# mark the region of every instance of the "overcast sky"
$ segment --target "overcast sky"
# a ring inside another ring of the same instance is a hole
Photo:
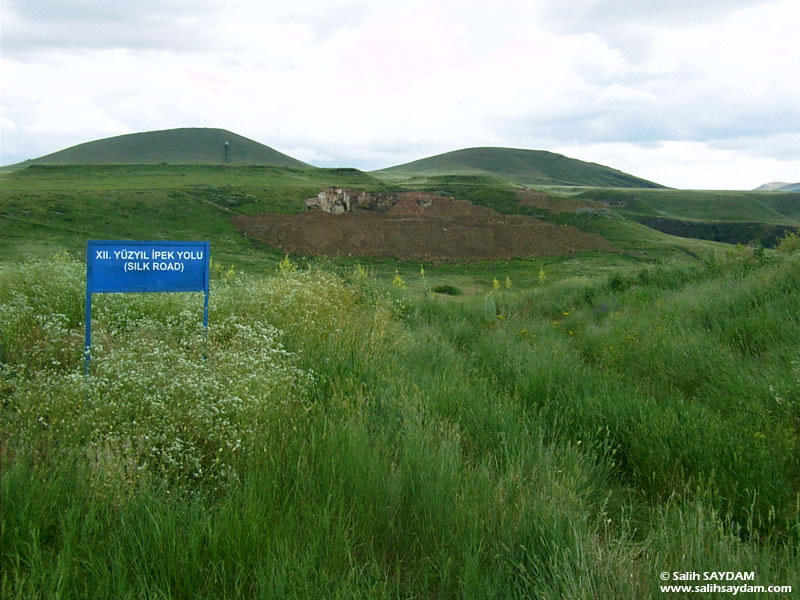
[[[800,2],[796,0],[457,0],[396,2],[211,0],[1,0],[0,9],[0,165],[10,164],[90,140],[126,133],[188,126],[225,128],[316,165],[375,169],[470,146],[501,146],[548,150],[607,165],[676,188],[750,189],[768,181],[800,182]]]

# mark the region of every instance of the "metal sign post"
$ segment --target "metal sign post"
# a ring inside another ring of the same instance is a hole
[[[91,301],[93,293],[188,292],[204,292],[204,305],[203,324],[207,329],[208,323],[210,245],[209,241],[199,242],[157,241],[123,241],[89,240],[87,244],[86,305],[85,316],[85,357],[84,372],[88,374],[91,345]]]

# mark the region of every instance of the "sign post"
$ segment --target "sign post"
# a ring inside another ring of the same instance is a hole
[[[210,242],[148,241],[123,241],[89,240],[87,244],[86,305],[85,322],[85,360],[84,371],[88,374],[91,345],[91,301],[93,293],[186,292],[204,292],[204,305],[203,324],[207,329],[208,323]]]

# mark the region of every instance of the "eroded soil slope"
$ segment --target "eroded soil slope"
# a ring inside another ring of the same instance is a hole
[[[464,259],[501,259],[568,254],[583,250],[617,251],[614,247],[601,236],[584,233],[571,226],[556,225],[525,216],[500,214],[490,209],[473,205],[467,201],[419,192],[394,193],[389,210],[354,210],[336,214],[317,209],[294,215],[268,214],[234,217],[234,224],[241,233],[253,239],[288,252],[295,252],[307,255],[394,257],[400,259],[414,259],[454,261]]]

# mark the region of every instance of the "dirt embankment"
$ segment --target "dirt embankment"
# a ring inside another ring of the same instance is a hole
[[[617,251],[610,243],[600,236],[581,232],[573,227],[548,223],[531,217],[516,215],[502,215],[490,209],[473,205],[467,201],[420,192],[393,193],[387,210],[384,196],[380,210],[346,210],[337,214],[316,208],[297,215],[265,214],[254,216],[236,216],[233,221],[237,229],[246,236],[288,252],[294,252],[309,255],[346,256],[379,256],[406,259],[457,261],[467,259],[501,259],[568,254],[584,250]]]

